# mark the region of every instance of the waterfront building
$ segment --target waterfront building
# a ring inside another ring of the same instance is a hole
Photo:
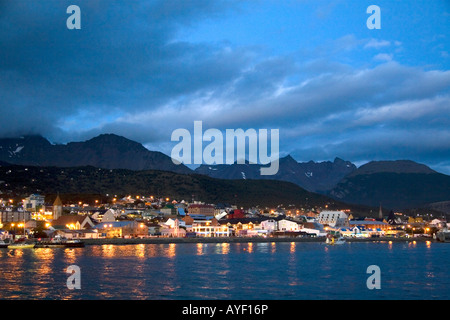
[[[378,235],[380,236],[385,234],[386,230],[387,232],[391,226],[387,223],[382,221],[380,221],[373,219],[367,219],[363,220],[355,220],[349,221],[349,227],[352,229],[350,230],[357,231],[353,229],[357,228],[362,234],[368,234],[369,236]]]
[[[94,224],[88,215],[83,216],[81,215],[65,215],[61,216],[57,219],[52,221],[50,226],[54,229],[62,229],[77,230],[88,229],[94,227]]]
[[[278,229],[278,225],[276,220],[274,219],[266,219],[260,223],[260,226],[262,230],[267,230],[268,233],[271,233],[277,230]]]
[[[279,221],[278,222],[278,230],[276,231],[301,231],[301,227],[298,222],[293,221],[291,220],[283,219]]]
[[[170,228],[175,228],[177,226],[181,227],[185,227],[185,221],[183,220],[169,218],[166,222],[162,223],[166,226]]]
[[[328,235],[326,234],[328,233],[324,230],[324,226],[321,224],[317,222],[307,222],[305,223],[304,223],[302,229],[301,227],[301,231],[308,233],[308,234],[317,236],[319,237]]]
[[[184,225],[184,221],[181,221],[177,219],[173,220],[174,219],[169,219],[163,226],[160,230],[160,232],[162,236],[171,237],[184,237],[186,234],[186,229],[181,227],[183,223]]]
[[[230,229],[227,225],[214,225],[210,224],[212,225],[193,225],[192,228],[192,232],[195,232],[196,235],[202,237],[228,237],[232,235]]]
[[[98,229],[99,237],[108,238],[118,238],[141,237],[148,237],[148,227],[143,223],[138,222],[134,220],[127,220],[125,221],[103,222],[93,227],[93,229]]]
[[[344,227],[349,225],[348,222],[349,220],[347,214],[341,211],[323,211],[319,214],[318,221],[319,223],[323,225],[327,225],[334,228],[337,227]]]
[[[52,236],[61,236],[62,238],[73,239],[98,239],[99,235],[98,230],[92,229],[78,230],[62,229],[60,230],[55,230]]]
[[[231,232],[226,224],[219,223],[217,219],[213,216],[197,214],[190,214],[181,219],[184,221],[187,232],[195,232],[197,236],[204,237],[221,237],[225,236],[227,237],[231,235]]]
[[[271,219],[267,217],[253,217],[249,218],[242,218],[222,219],[218,221],[222,225],[227,225],[230,229],[231,234],[238,236],[251,236],[267,234],[270,232],[268,229],[264,229],[260,224],[264,221]]]

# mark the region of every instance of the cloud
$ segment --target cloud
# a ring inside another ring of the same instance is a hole
[[[364,47],[366,49],[370,48],[379,49],[385,47],[387,47],[391,45],[391,42],[386,40],[384,40],[370,39]],[[396,46],[397,44],[399,42],[396,42]]]
[[[356,162],[377,159],[408,158],[447,168],[450,149],[448,131],[450,124],[448,119],[450,100],[450,71],[408,65],[395,61],[387,49],[404,46],[398,41],[360,38],[352,34],[339,37],[303,51],[295,51],[282,55],[271,55],[257,46],[234,46],[226,42],[189,42],[178,38],[178,32],[188,30],[205,19],[214,19],[240,8],[242,1],[177,1],[175,5],[166,1],[115,1],[114,6],[105,1],[79,1],[83,16],[81,31],[70,31],[65,28],[66,9],[71,1],[51,0],[29,4],[28,0],[1,2],[4,6],[0,14],[0,41],[5,49],[0,51],[0,91],[1,101],[0,136],[14,136],[32,133],[42,134],[57,142],[88,139],[101,133],[114,133],[122,135],[169,154],[171,150],[170,135],[177,128],[192,129],[194,120],[203,120],[204,128],[233,129],[237,128],[280,129],[280,152],[291,153],[298,160],[329,160],[337,156]],[[350,63],[354,54],[366,54],[370,62]],[[375,56],[371,49],[384,50]]]
[[[374,58],[374,60],[379,61],[383,61],[387,62],[392,61],[393,57],[393,55],[392,54],[380,53],[381,54],[377,54]]]

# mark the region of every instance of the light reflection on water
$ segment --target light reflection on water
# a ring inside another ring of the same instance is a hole
[[[340,246],[328,246],[321,243],[268,243],[224,243],[115,245],[89,246],[82,248],[44,248],[16,250],[0,249],[0,299],[305,299],[450,299],[448,270],[450,248],[447,244],[414,242],[347,243]],[[368,290],[366,286],[367,275],[366,268],[373,264],[378,265],[382,273],[382,290]],[[81,268],[81,290],[70,290],[66,288],[67,267],[74,264]]]

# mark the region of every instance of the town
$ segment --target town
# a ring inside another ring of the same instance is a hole
[[[261,238],[318,239],[341,238],[346,239],[417,238],[433,239],[439,241],[448,241],[448,223],[441,217],[426,216],[414,217],[391,211],[385,216],[380,206],[378,218],[369,218],[356,216],[349,210],[329,211],[326,204],[323,208],[255,208],[243,209],[233,205],[221,203],[209,204],[194,200],[189,202],[175,199],[150,196],[129,195],[121,198],[114,197],[107,203],[97,199],[91,204],[81,201],[74,203],[63,203],[59,194],[51,204],[47,203],[44,195],[32,194],[20,202],[15,203],[14,199],[1,199],[0,228],[0,241],[7,243],[17,242],[34,239],[51,239],[58,238],[75,240],[92,239],[133,239],[156,238]]]

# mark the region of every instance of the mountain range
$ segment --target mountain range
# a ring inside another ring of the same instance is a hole
[[[278,173],[272,176],[261,176],[260,171],[261,165],[248,163],[244,164],[222,165],[202,165],[195,169],[195,173],[204,174],[214,178],[227,179],[264,179],[288,181],[296,184],[309,191],[316,192],[324,192],[333,188],[340,181],[345,177],[355,171],[357,168],[353,163],[337,158],[332,162],[328,161],[324,162],[316,162],[312,161],[306,162],[298,162],[289,155],[279,159],[279,168]]]
[[[171,158],[160,152],[147,150],[142,144],[114,134],[103,134],[89,140],[82,142],[71,142],[67,144],[52,144],[46,139],[41,136],[27,136],[19,138],[6,138],[0,139],[0,161],[13,164],[23,165],[64,167],[91,166],[107,169],[154,170],[159,170],[170,171],[178,173],[190,173],[193,171],[182,164],[176,165],[172,162]]]
[[[366,206],[382,206],[387,208],[398,209],[428,206],[433,208],[433,203],[441,203],[450,200],[450,176],[439,173],[422,164],[407,160],[387,161],[372,161],[359,167],[348,161],[336,157],[334,161],[316,162],[298,162],[289,155],[280,159],[278,174],[271,176],[260,176],[261,165],[256,164],[202,165],[193,170],[183,165],[175,165],[170,157],[160,152],[147,150],[142,144],[114,134],[104,134],[83,142],[73,142],[66,144],[53,144],[41,136],[29,136],[18,138],[0,138],[0,166],[12,164],[25,166],[48,167],[64,167],[69,168],[87,166],[105,169],[122,169],[136,171],[145,171],[154,170],[170,172],[192,176],[207,176],[215,179],[216,183],[222,184],[223,180],[241,180],[245,181],[262,180],[274,180],[292,183],[309,192],[320,193],[337,201]],[[267,185],[272,182],[261,182]]]

